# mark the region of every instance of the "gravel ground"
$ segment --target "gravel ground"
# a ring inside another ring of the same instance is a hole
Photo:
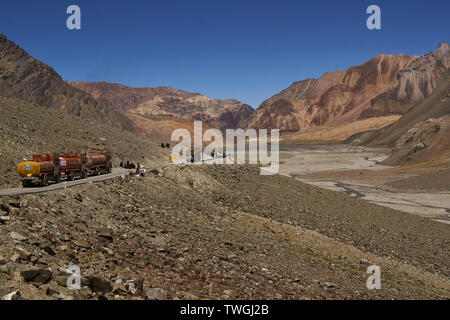
[[[350,198],[344,194],[320,189],[283,176],[259,176],[259,168],[246,166],[194,166],[170,167],[145,177],[122,178],[39,195],[3,198],[0,213],[5,217],[0,224],[0,296],[17,291],[25,299],[341,299],[446,299],[450,298],[449,265],[450,226]],[[65,287],[67,265],[78,265],[82,273],[82,289],[73,291]],[[380,265],[382,276],[382,290],[368,290],[366,286],[368,264]]]
[[[450,168],[448,169],[440,170],[436,170],[432,172],[423,173],[416,176],[397,180],[387,183],[387,185],[397,189],[410,190],[418,190],[441,191],[450,191]]]

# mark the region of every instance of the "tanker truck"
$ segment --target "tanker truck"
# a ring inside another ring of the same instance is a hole
[[[23,186],[26,187],[32,186],[33,184],[37,184],[41,186],[46,186],[50,181],[61,182],[61,176],[59,162],[59,155],[57,154],[52,155],[46,154],[42,154],[40,155],[33,155],[33,160],[23,162],[18,165],[18,174]]]
[[[18,174],[23,186],[28,187],[34,185],[47,186],[50,181],[58,183],[65,177],[65,180],[71,181],[78,177],[85,178],[89,175],[93,174],[98,175],[104,173],[110,173],[112,169],[111,155],[110,152],[92,152],[83,154],[71,153],[62,154],[61,158],[58,154],[51,155],[47,154],[37,155],[33,155],[33,160],[19,163],[18,168]]]
[[[110,152],[91,152],[89,153],[79,154],[67,153],[62,156],[59,161],[61,174],[66,177],[66,179],[70,181],[75,179],[75,177],[79,177],[83,179],[90,175],[99,175],[103,173],[109,173],[112,171],[112,167],[111,156]]]

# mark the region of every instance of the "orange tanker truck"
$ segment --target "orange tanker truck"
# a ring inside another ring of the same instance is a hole
[[[67,177],[67,180],[72,180],[76,177],[86,178],[87,176],[92,174],[99,175],[103,173],[111,173],[112,167],[111,156],[109,152],[91,152],[86,154],[71,154],[73,153],[64,154],[62,158],[60,158],[60,167],[61,173]]]
[[[18,174],[23,186],[26,187],[33,185],[34,183],[38,183],[42,186],[48,185],[49,180],[60,182],[61,178],[58,162],[59,162],[59,156],[56,154],[52,155],[46,154],[42,154],[40,155],[33,155],[33,160],[20,163],[18,166]]]
[[[111,155],[110,152],[91,152],[87,154],[86,161],[86,166],[87,170],[95,174],[99,175],[103,173],[111,173],[112,169]]]
[[[46,154],[38,155],[34,155],[32,161],[21,162],[18,166],[18,174],[23,186],[28,187],[37,184],[41,186],[46,186],[51,181],[58,183],[65,177],[69,181],[77,177],[85,178],[90,174],[95,174],[110,173],[112,169],[111,155],[110,152],[92,152],[83,154],[67,153],[62,156],[56,154],[52,155]]]

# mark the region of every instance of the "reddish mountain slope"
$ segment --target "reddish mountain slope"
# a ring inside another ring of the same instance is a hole
[[[414,163],[436,161],[443,161],[447,163],[450,161],[450,113],[436,119],[429,119],[416,124],[398,139],[392,151],[392,155],[384,161],[385,164],[392,165],[410,164]]]
[[[129,114],[136,114],[146,116],[171,116],[182,119],[189,120],[201,120],[210,126],[223,129],[228,128],[236,128],[243,119],[247,119],[254,110],[251,107],[236,100],[220,100],[212,99],[200,94],[187,92],[169,87],[147,88],[132,88],[118,84],[114,84],[103,82],[98,83],[80,82],[70,82],[71,85],[91,95],[95,98],[103,103],[108,105],[115,110]]]
[[[393,114],[404,114],[416,105],[424,100],[432,94],[437,85],[438,81],[450,66],[450,46],[447,42],[442,42],[434,53],[430,53],[417,59],[410,65],[406,69],[399,72],[397,82],[395,86],[376,97],[372,102],[372,107],[365,110],[361,116],[363,118]]]
[[[348,137],[355,133],[370,130],[376,127],[392,124],[395,117],[406,113],[432,95],[440,79],[449,67],[450,61],[450,47],[448,43],[442,42],[436,51],[420,57],[401,55],[390,55],[382,54],[359,66],[351,67],[347,70],[327,73],[318,79],[312,79],[296,82],[286,89],[262,103],[246,123],[246,127],[267,128],[279,128],[285,138],[291,141],[318,140],[324,141],[337,139],[335,133],[339,130],[339,139]],[[358,126],[349,125],[358,122]]]
[[[393,124],[376,131],[364,133],[353,139],[353,143],[362,144],[370,146],[385,146],[393,147],[391,156],[385,160],[386,164],[392,165],[411,164],[425,162],[442,162],[449,163],[450,159],[450,68],[438,82],[438,85],[433,94],[418,105],[413,108]]]
[[[431,96],[409,111],[396,122],[393,124],[376,131],[363,134],[354,141],[356,143],[360,143],[371,146],[384,146],[393,147],[398,140],[409,130],[418,123],[426,121],[431,118],[436,119],[446,115],[450,113],[450,70],[448,70],[441,78],[437,87]]]
[[[326,73],[320,79],[309,79],[295,83],[285,90],[265,101],[252,116],[247,127],[278,128],[282,131],[297,131],[306,129],[312,126],[329,126],[337,125],[358,120],[362,112],[371,107],[371,100],[381,93],[395,85],[398,73],[412,63],[417,58],[405,55],[383,55],[374,58],[360,66],[352,67],[344,71]]]

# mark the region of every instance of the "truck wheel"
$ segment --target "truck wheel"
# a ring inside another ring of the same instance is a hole
[[[23,180],[22,182],[22,186],[25,188],[27,188],[31,186],[31,185],[30,181],[26,180]]]
[[[73,181],[74,179],[74,175],[71,171],[69,174],[68,172],[67,179],[69,181]]]
[[[41,186],[48,186],[48,176],[45,176],[45,177],[41,179]]]

